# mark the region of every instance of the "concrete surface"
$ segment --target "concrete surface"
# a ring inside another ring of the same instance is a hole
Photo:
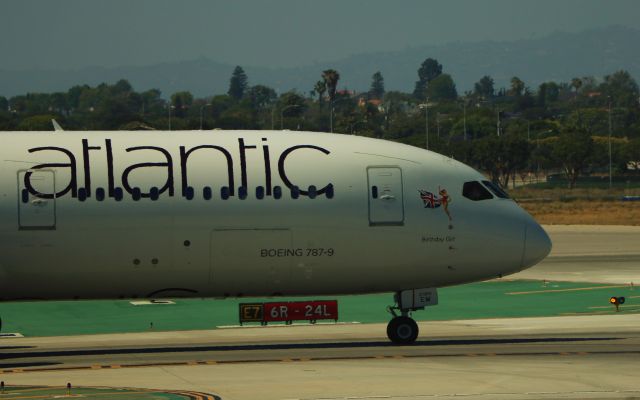
[[[539,264],[525,271],[509,276],[508,279],[529,279],[557,281],[592,282],[624,284],[633,283],[640,286],[640,226],[615,226],[547,225],[543,227],[551,238],[553,245],[550,255]]]
[[[505,399],[640,399],[640,314],[621,315],[496,319],[426,322],[420,323],[421,339],[417,346],[391,346],[385,341],[383,324],[229,329],[209,331],[167,332],[47,338],[3,339],[0,343],[0,363],[15,367],[1,370],[0,379],[11,384],[61,385],[120,386],[174,390],[192,390],[220,395],[224,399],[426,399],[430,398]],[[640,282],[640,227],[547,227],[555,245],[549,260],[521,274],[518,278],[620,283]],[[39,362],[54,365],[28,366]]]

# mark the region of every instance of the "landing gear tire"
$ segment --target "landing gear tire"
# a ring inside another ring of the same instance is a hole
[[[387,326],[387,333],[388,337],[393,343],[403,345],[411,344],[415,342],[419,333],[419,329],[417,323],[412,318],[404,316],[399,316],[392,319]]]

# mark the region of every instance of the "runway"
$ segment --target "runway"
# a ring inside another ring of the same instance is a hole
[[[420,341],[414,346],[392,346],[385,338],[385,324],[334,325],[223,329],[203,331],[155,332],[109,335],[4,339],[0,341],[0,379],[10,384],[64,385],[70,381],[76,386],[107,386],[194,391],[216,395],[223,399],[420,399],[424,398],[511,399],[636,399],[640,395],[640,314],[570,316],[539,318],[511,318],[420,322]],[[559,275],[575,281],[624,283],[640,280],[639,254],[640,228],[555,228],[548,229],[556,245],[548,261],[520,274],[535,279],[557,279]]]
[[[628,284],[632,282],[640,284],[640,227],[634,226],[544,226],[552,239],[553,247],[549,256],[539,264],[523,272],[507,277],[511,279],[559,280],[564,281]]]

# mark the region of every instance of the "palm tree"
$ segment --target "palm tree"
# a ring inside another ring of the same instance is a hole
[[[328,92],[329,99],[332,103],[335,97],[336,90],[340,76],[337,70],[329,69],[322,72],[322,79],[324,80],[326,88]]]
[[[576,96],[583,83],[581,79],[579,78],[573,78],[570,85],[574,90]]]
[[[314,87],[314,91],[318,96],[318,102],[320,107],[322,107],[323,101],[323,96],[327,89],[326,83],[324,80],[320,80],[318,81],[317,81]]]

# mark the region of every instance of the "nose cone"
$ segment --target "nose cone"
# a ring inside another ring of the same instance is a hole
[[[548,255],[551,250],[552,246],[551,240],[543,228],[533,220],[527,223],[525,233],[525,248],[522,262],[523,264],[523,268],[527,268],[535,265],[544,259]]]

